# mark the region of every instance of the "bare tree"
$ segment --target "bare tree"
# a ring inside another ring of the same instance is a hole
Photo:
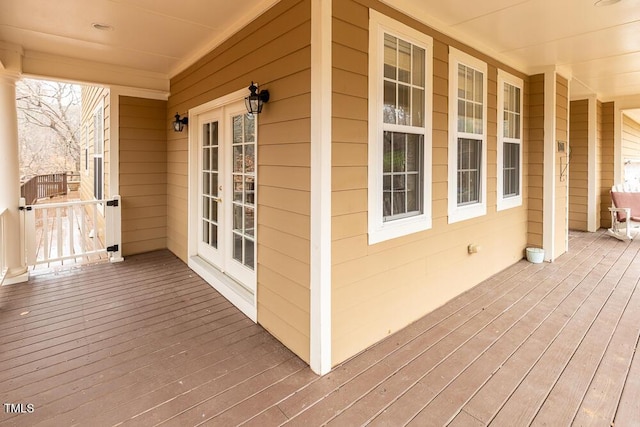
[[[77,172],[80,168],[80,142],[81,102],[80,87],[69,83],[24,79],[16,85],[21,168],[21,175],[31,175],[53,173],[67,171]]]

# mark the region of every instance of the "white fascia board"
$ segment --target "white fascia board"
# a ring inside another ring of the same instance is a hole
[[[23,73],[28,76],[80,83],[86,83],[107,86],[118,86],[164,92],[168,93],[170,89],[170,83],[168,75],[160,73],[139,70],[102,63],[26,50],[23,59]]]

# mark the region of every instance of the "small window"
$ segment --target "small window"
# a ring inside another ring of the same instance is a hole
[[[497,180],[498,190],[497,209],[502,210],[522,205],[522,114],[523,106],[522,93],[523,81],[499,69],[498,74],[498,116],[500,120],[498,128],[497,164],[498,168]]]
[[[450,74],[450,109],[449,184],[449,223],[457,222],[486,214],[486,164],[487,142],[486,137],[487,117],[487,64],[453,48],[450,48],[449,62]]]
[[[89,175],[90,166],[89,165],[89,130],[87,125],[85,125],[84,130],[84,167],[85,175]]]
[[[432,61],[432,38],[372,10],[370,10],[369,79],[369,242],[371,244],[431,228],[431,171]]]
[[[102,200],[104,196],[104,146],[104,114],[103,112],[104,108],[102,102],[94,112],[94,151],[93,155],[94,171],[94,198],[97,200]]]

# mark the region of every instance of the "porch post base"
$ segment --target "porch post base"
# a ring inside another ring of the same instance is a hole
[[[22,272],[19,272],[11,274],[11,272],[9,272],[7,276],[2,283],[2,286],[12,285],[27,282],[29,279],[29,273],[26,269]]]

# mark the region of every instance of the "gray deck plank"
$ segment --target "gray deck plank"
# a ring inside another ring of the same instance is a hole
[[[597,233],[571,233],[571,250],[553,263],[534,265],[521,260],[402,330],[338,366],[321,378],[259,326],[254,324],[167,250],[127,258],[124,263],[75,267],[37,276],[27,284],[0,288],[0,400],[36,404],[34,414],[0,414],[0,426],[117,425],[248,425],[252,426],[303,425],[456,425],[571,425],[640,425],[640,358],[636,350],[640,336],[639,241],[622,243],[605,236],[602,230]]]

